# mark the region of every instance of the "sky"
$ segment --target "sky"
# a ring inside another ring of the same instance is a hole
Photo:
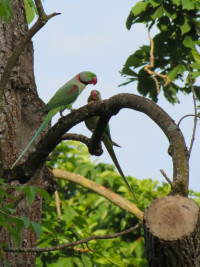
[[[56,0],[47,0],[43,2],[45,13],[61,12],[61,15],[54,17],[33,37],[34,51],[34,65],[36,82],[39,95],[46,104],[54,94],[61,86],[80,72],[88,70],[97,74],[98,82],[94,87],[89,84],[72,107],[77,108],[85,105],[91,90],[96,89],[100,91],[103,100],[119,93],[129,93],[138,94],[135,83],[120,87],[118,85],[126,81],[119,73],[128,57],[137,49],[144,44],[149,45],[149,40],[145,26],[140,24],[134,25],[130,31],[127,30],[125,25],[126,19],[131,9],[137,1],[129,0],[95,0]],[[167,152],[169,144],[167,139],[159,127],[149,118],[146,115],[133,110],[123,109],[117,115],[112,117],[109,124],[110,126],[112,139],[122,147],[115,149],[118,160],[125,175],[130,175],[139,179],[150,178],[154,180],[165,181],[159,169],[164,170],[168,177],[172,178],[173,171],[171,158]],[[161,93],[157,104],[163,108],[177,123],[185,114],[194,114],[192,95],[186,96],[179,93],[180,104],[170,105]],[[190,160],[190,181],[189,188],[200,192],[200,184],[198,180],[200,146],[199,142],[200,138],[199,125],[198,125],[196,137]],[[193,124],[193,119],[190,117],[183,120],[180,126],[185,138],[188,148],[191,139]],[[70,132],[79,133],[90,137],[91,133],[87,129],[83,122],[70,130]],[[106,150],[104,149],[103,155],[98,158],[98,161],[113,164]],[[55,116],[52,123],[55,123],[59,116]],[[97,159],[93,155],[92,160]]]

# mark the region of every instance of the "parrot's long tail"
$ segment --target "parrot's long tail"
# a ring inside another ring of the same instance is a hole
[[[138,203],[139,203],[139,202],[133,190],[129,184],[119,164],[114,151],[113,148],[112,143],[108,142],[110,141],[107,142],[107,140],[103,140],[104,144],[110,155],[119,173],[125,182],[131,192]]]
[[[51,120],[52,118],[58,111],[57,109],[52,109],[54,110],[50,110],[46,116],[43,122],[37,131],[32,139],[21,154],[20,155],[12,166],[11,169],[15,168],[14,167],[22,157],[31,145],[35,140],[37,137],[42,131]]]

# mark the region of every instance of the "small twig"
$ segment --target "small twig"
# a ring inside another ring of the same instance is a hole
[[[60,204],[60,200],[59,195],[57,189],[54,194],[55,194],[56,205],[57,213],[60,220],[61,217],[61,213]]]
[[[155,76],[152,75],[154,75],[158,76],[164,79],[166,79],[166,81],[164,85],[165,88],[170,82],[171,84],[171,81],[167,75],[164,75],[154,71],[152,71],[148,68],[154,68],[154,43],[152,38],[151,37],[149,29],[148,31],[148,35],[150,42],[151,46],[150,53],[150,65],[146,65],[144,68],[146,72],[147,71],[151,77],[152,77],[155,82],[157,90],[157,94],[161,93],[160,92],[160,86],[158,81]]]
[[[95,250],[93,250],[90,248],[88,243],[86,243],[87,248],[92,252],[95,252]]]
[[[171,186],[171,188],[174,188],[173,184],[169,177],[168,177],[164,171],[164,170],[161,169],[160,171],[164,177]]]
[[[186,115],[184,115],[179,121],[177,125],[179,126],[181,122],[184,118],[193,116],[193,117],[197,116],[195,117],[200,118],[200,115],[188,114]]]
[[[46,252],[51,251],[60,250],[64,249],[68,247],[72,247],[76,246],[80,244],[87,243],[92,240],[103,239],[112,239],[131,233],[140,227],[141,227],[141,224],[137,224],[137,225],[129,229],[118,233],[103,235],[98,236],[96,235],[91,236],[81,240],[76,241],[69,243],[51,247],[41,248],[8,248],[4,249],[4,251],[9,252]]]
[[[191,88],[192,96],[193,96],[194,110],[195,115],[194,119],[194,123],[192,136],[189,149],[189,159],[191,154],[191,153],[195,138],[196,129],[197,125],[197,109],[196,100],[195,93],[192,80],[191,73],[191,71],[188,60],[186,64],[187,66],[189,79]]]

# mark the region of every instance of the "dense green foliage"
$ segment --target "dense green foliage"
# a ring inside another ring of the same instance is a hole
[[[44,204],[43,211],[42,225],[43,233],[38,242],[39,247],[45,247],[54,246],[82,239],[92,235],[103,235],[122,231],[131,227],[138,223],[138,219],[133,215],[120,209],[102,197],[92,192],[87,189],[65,180],[57,179],[57,188],[60,197],[61,211],[62,215],[60,219],[57,214],[54,196],[50,204]],[[100,266],[121,266],[136,266],[138,267],[147,266],[144,250],[143,230],[141,229],[130,234],[110,240],[95,240],[88,243],[89,247],[96,252],[91,252],[85,244],[78,247],[52,252],[46,252],[38,253],[37,262],[37,266]],[[96,161],[92,162],[86,147],[79,142],[70,141],[63,142],[57,147],[53,153],[52,160],[49,166],[58,168],[82,175],[95,182],[109,188],[132,202],[136,201],[127,188],[120,176],[114,170],[114,165],[99,163]],[[144,210],[151,201],[159,197],[166,196],[170,189],[169,185],[163,182],[160,187],[158,182],[151,179],[138,180],[129,176],[127,178],[141,204],[140,208]],[[200,197],[200,194],[192,192],[193,196]]]
[[[59,193],[62,215],[60,219],[57,214],[56,209],[55,199],[53,198],[50,204],[44,204],[42,224],[43,233],[38,243],[39,247],[47,247],[65,243],[85,238],[92,235],[101,235],[118,232],[129,228],[135,225],[139,221],[135,216],[126,212],[115,206],[107,200],[87,189],[65,180],[57,179],[57,189]],[[89,247],[96,252],[90,252],[85,244],[79,246],[79,248],[69,248],[62,251],[48,252],[38,253],[37,266],[95,266],[133,266],[146,266],[146,261],[144,253],[144,243],[142,230],[138,230],[133,233],[113,240],[96,240],[89,243]],[[53,154],[50,166],[76,173],[86,177],[112,190],[133,202],[135,201],[132,195],[127,188],[120,176],[114,170],[114,166],[96,162],[91,162],[87,148],[78,142],[69,141],[58,146]],[[162,186],[158,186],[158,182],[150,179],[145,179],[141,181],[129,176],[128,181],[134,190],[141,204],[141,209],[147,208],[148,203],[159,196],[165,196],[169,191],[169,186],[164,182]]]
[[[199,46],[200,24],[199,16],[200,6],[200,0],[167,0],[144,0],[136,3],[132,9],[127,19],[126,25],[129,30],[136,23],[144,23],[151,32],[152,27],[156,28],[156,33],[153,39],[154,45],[154,67],[149,70],[167,75],[171,81],[167,86],[164,86],[166,79],[156,76],[161,88],[162,89],[167,100],[172,103],[178,102],[177,94],[179,91],[188,94],[191,92],[191,85],[188,76],[190,67],[192,82],[195,83],[196,78],[200,76],[200,61]],[[121,75],[128,76],[128,80],[125,84],[137,81],[137,89],[140,94],[144,96],[149,96],[152,100],[157,101],[158,97],[157,90],[155,82],[150,75],[144,68],[145,65],[150,64],[150,45],[144,45],[132,54],[128,58],[121,72]],[[196,96],[200,100],[200,86],[194,85]]]

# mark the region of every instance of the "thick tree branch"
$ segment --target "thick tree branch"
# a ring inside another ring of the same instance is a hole
[[[59,169],[55,169],[54,168],[53,173],[56,178],[67,180],[80,185],[93,191],[102,196],[114,204],[122,209],[131,213],[135,215],[138,219],[142,220],[143,218],[143,213],[136,205],[124,198],[120,196],[108,189],[80,175],[65,171]]]
[[[7,63],[1,77],[0,84],[0,102],[1,100],[0,107],[2,104],[2,97],[4,93],[5,88],[10,76],[12,70],[24,49],[34,35],[48,22],[48,20],[55,16],[61,14],[59,13],[53,13],[49,15],[46,15],[44,11],[40,0],[36,0],[35,2],[38,11],[39,17],[35,24],[29,29],[21,39],[18,44],[17,44],[15,49]]]
[[[60,142],[64,133],[68,131],[75,125],[87,119],[92,116],[105,116],[106,113],[109,116],[114,115],[122,109],[127,108],[142,112],[149,116],[161,129],[165,134],[169,141],[170,145],[170,149],[173,162],[173,176],[174,188],[171,193],[174,194],[181,194],[185,196],[188,194],[188,178],[189,174],[188,159],[188,152],[182,132],[174,121],[165,111],[152,101],[146,98],[137,95],[124,93],[125,94],[119,94],[112,97],[107,100],[100,101],[96,103],[90,103],[72,112],[58,121],[47,133],[40,141],[37,145],[35,150],[31,153],[26,161],[21,165],[16,166],[13,171],[9,170],[5,173],[7,181],[19,179],[22,182],[26,182],[34,173],[36,169],[44,163],[47,156]],[[96,130],[97,132],[103,129],[99,129],[99,123]]]
[[[137,225],[127,230],[117,233],[112,234],[102,235],[101,236],[95,235],[85,238],[81,240],[76,241],[69,243],[56,246],[47,248],[8,248],[3,251],[10,252],[45,252],[59,250],[66,249],[64,248],[76,246],[80,244],[87,243],[92,240],[103,239],[112,239],[131,233],[141,227],[141,224],[137,224]]]

